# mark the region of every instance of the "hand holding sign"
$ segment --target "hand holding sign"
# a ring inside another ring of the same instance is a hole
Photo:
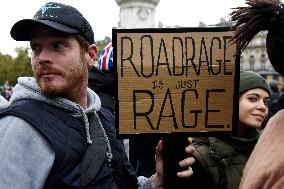
[[[152,176],[152,180],[153,188],[164,188],[164,165],[163,161],[164,159],[162,154],[163,148],[163,141],[160,141],[156,149],[156,171],[155,175]],[[183,170],[185,171],[178,172],[177,175],[178,177],[183,178],[190,178],[190,177],[193,173],[191,166],[194,162],[195,161],[193,157],[192,156],[194,152],[194,148],[195,147],[191,146],[192,140],[191,138],[188,138],[188,145],[184,150],[187,154],[187,158],[184,159],[179,162],[180,167],[185,169]]]

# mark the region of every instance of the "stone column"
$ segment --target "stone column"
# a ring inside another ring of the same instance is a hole
[[[116,2],[120,8],[120,20],[118,26],[120,28],[154,28],[155,26],[155,12],[156,14],[155,8],[159,2],[161,0],[116,0]]]

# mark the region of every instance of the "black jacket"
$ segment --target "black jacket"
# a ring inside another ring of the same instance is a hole
[[[92,169],[87,168],[94,166],[92,159],[94,154],[85,152],[90,148],[96,146],[88,145],[86,142],[86,134],[85,129],[80,118],[75,118],[69,115],[67,111],[39,101],[33,100],[21,100],[14,104],[13,103],[7,108],[0,112],[0,117],[7,115],[13,115],[21,118],[28,122],[42,134],[45,136],[53,148],[55,153],[55,160],[51,171],[46,182],[45,187],[47,189],[54,189],[58,188],[63,189],[77,189],[81,188],[94,189],[126,189],[137,188],[137,181],[135,172],[127,159],[122,142],[116,139],[114,124],[114,116],[106,109],[102,108],[98,113],[101,122],[105,130],[111,147],[113,156],[111,164],[106,161],[102,163],[97,174],[89,178],[92,173]]]

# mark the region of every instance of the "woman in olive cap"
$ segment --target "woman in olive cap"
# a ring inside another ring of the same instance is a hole
[[[199,137],[193,138],[193,145],[196,149],[194,153],[195,162],[192,166],[193,172],[193,176],[188,181],[188,188],[233,189],[237,189],[239,186],[244,166],[252,151],[258,139],[259,133],[259,128],[266,117],[268,113],[268,105],[270,98],[270,93],[269,86],[263,77],[256,73],[248,71],[241,71],[240,75],[239,96],[239,116],[238,131],[236,136],[218,137]]]

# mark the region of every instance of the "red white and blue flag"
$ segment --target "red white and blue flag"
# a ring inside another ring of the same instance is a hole
[[[100,70],[104,71],[108,70],[106,71],[112,71],[113,69],[113,50],[112,43],[109,43],[101,52],[99,56],[98,65]]]

